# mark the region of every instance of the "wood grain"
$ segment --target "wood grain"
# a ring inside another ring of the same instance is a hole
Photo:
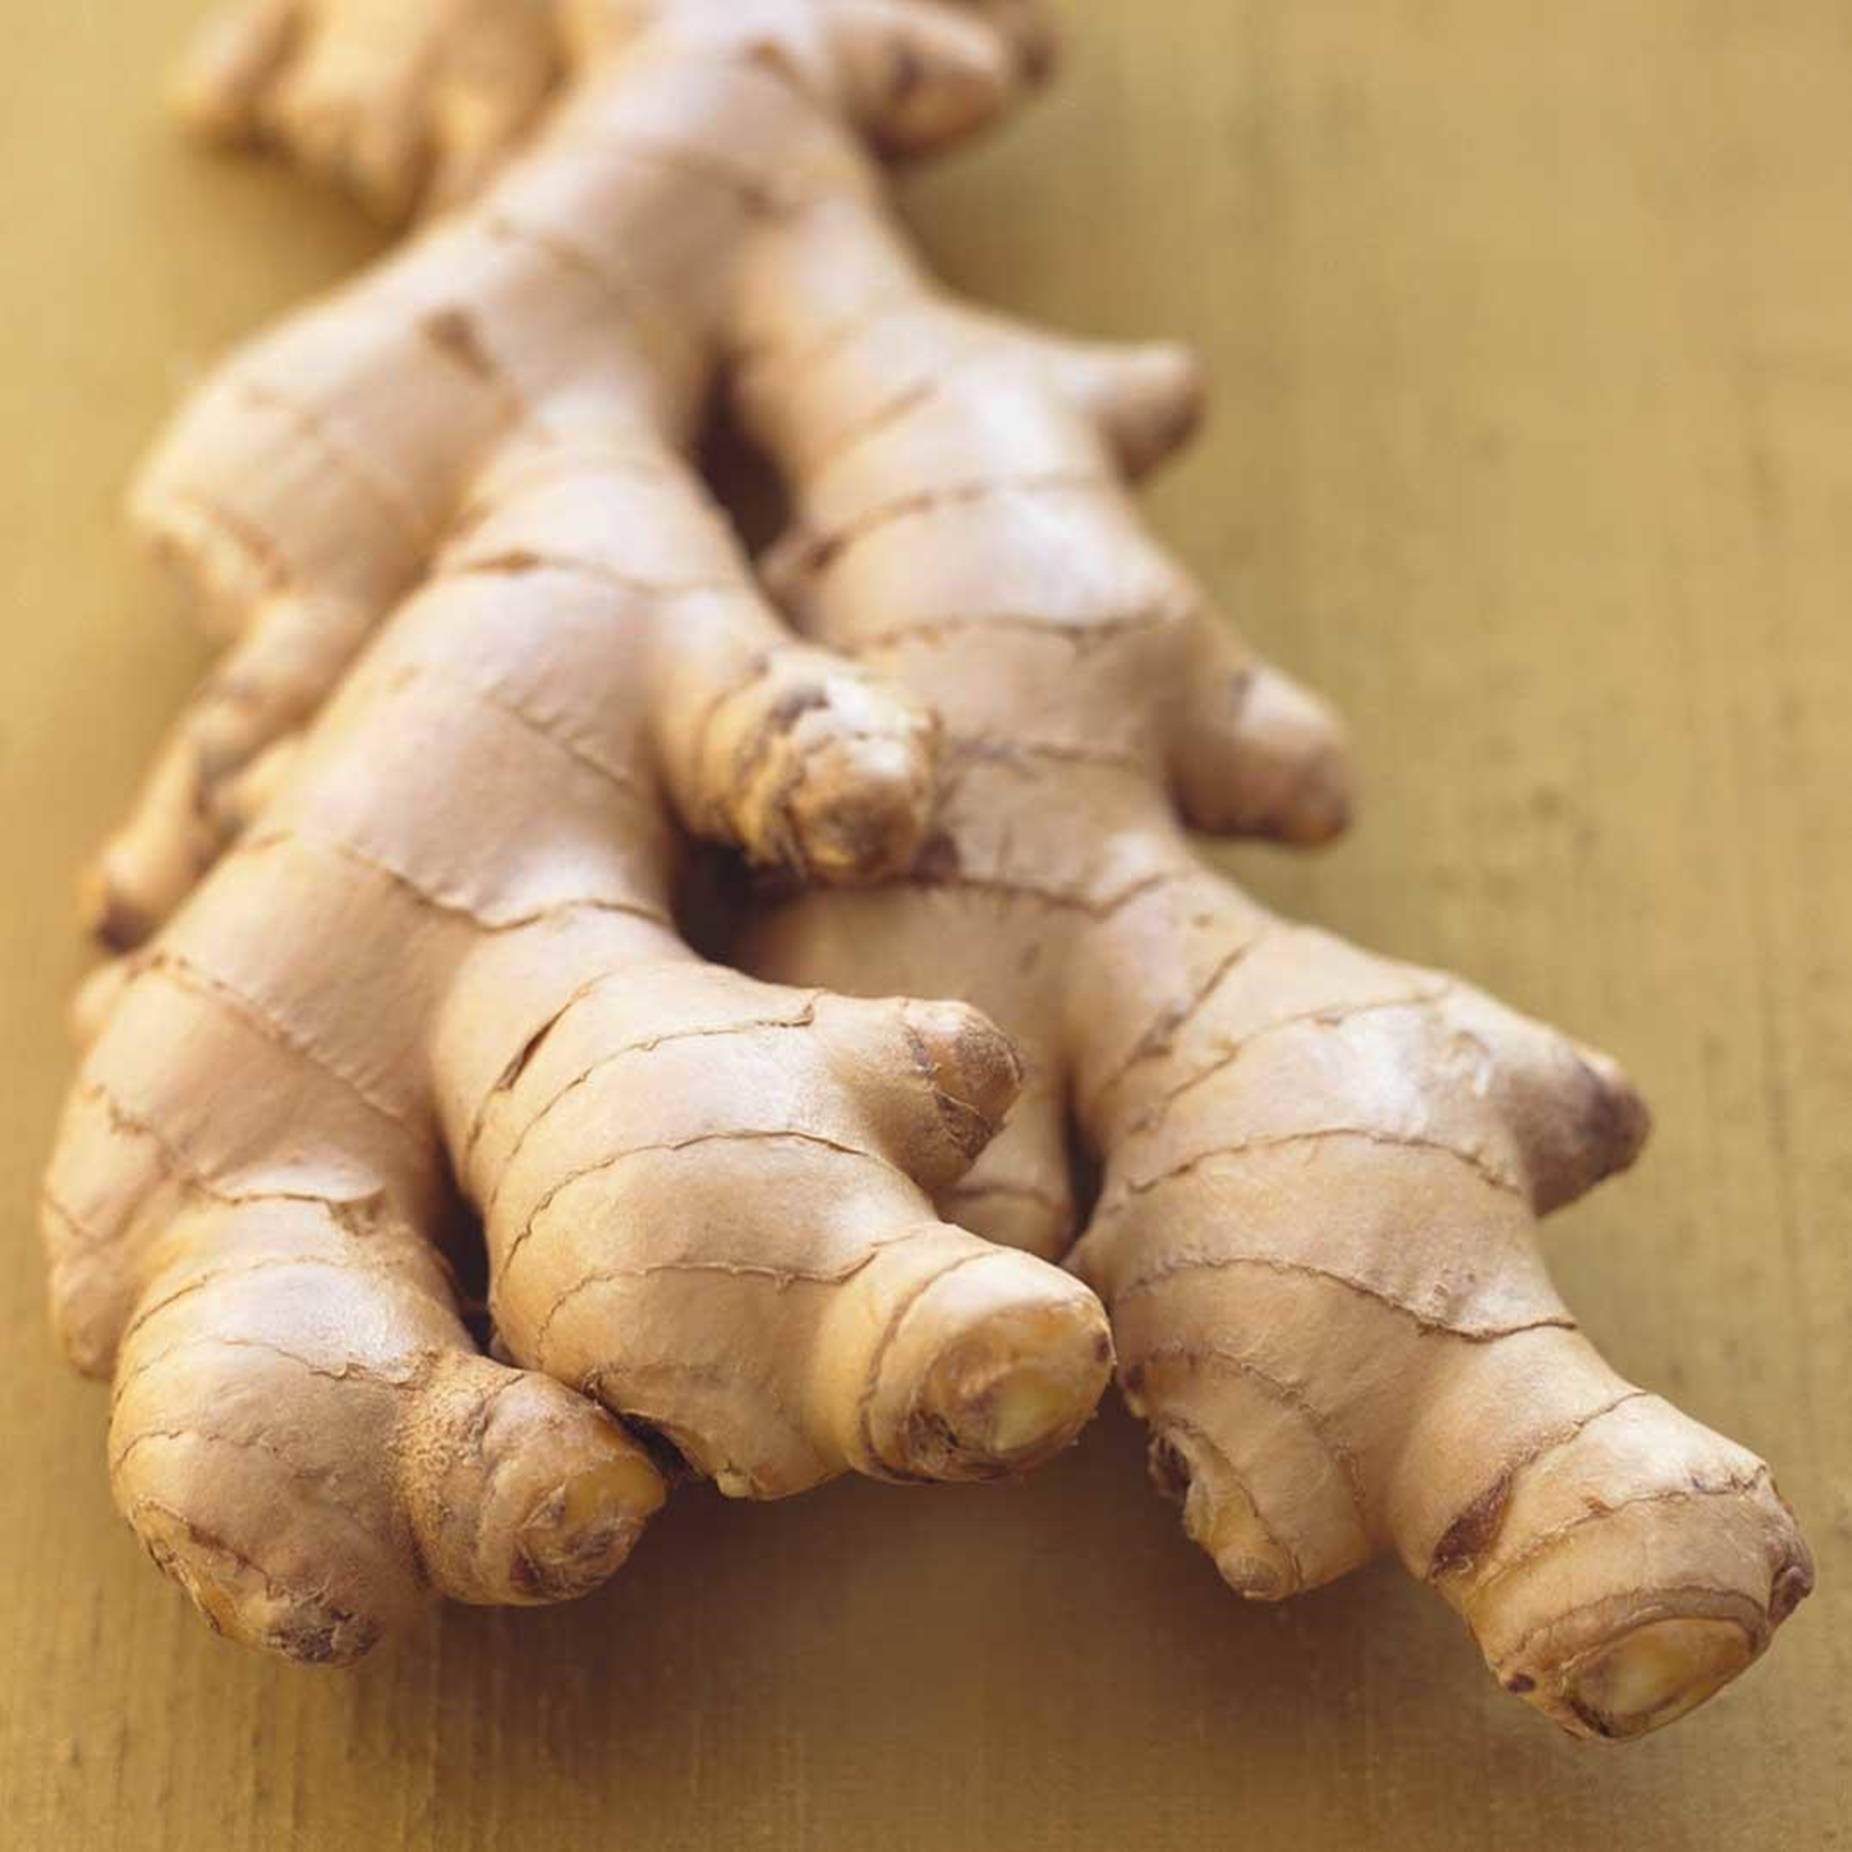
[[[0,624],[0,1042],[11,1058],[0,1137],[10,1256],[0,1295],[18,1342],[1,1354],[0,1844],[31,1848],[638,1848],[1352,1848],[1827,1848],[1852,1841],[1852,704],[1852,21],[1841,0],[1568,0],[1547,9],[1459,0],[1075,0],[1065,82],[1016,132],[915,186],[915,216],[953,279],[997,302],[1100,332],[1188,334],[1213,360],[1221,411],[1208,441],[1156,494],[1163,523],[1251,631],[1353,715],[1370,799],[1355,841],[1311,863],[1243,855],[1241,870],[1271,896],[1389,950],[1455,966],[1622,1054],[1656,1101],[1661,1130],[1642,1172],[1560,1221],[1553,1252],[1569,1296],[1623,1367],[1772,1457],[1819,1550],[1823,1589],[1743,1686],[1677,1730],[1620,1753],[1578,1749],[1490,1687],[1456,1623],[1387,1570],[1273,1612],[1235,1602],[1143,1485],[1136,1435],[1116,1416],[1030,1489],[933,1497],[850,1485],[774,1510],[684,1498],[615,1587],[577,1610],[531,1618],[452,1614],[352,1677],[300,1674],[214,1642],[134,1550],[102,1483],[103,1398],[62,1373],[46,1334],[32,1233],[36,1179],[66,1068],[60,1009],[78,966],[68,891],[201,658],[178,612],[111,525],[124,473],[180,385],[232,335],[358,259],[368,236],[331,201],[175,147],[157,118],[157,81],[195,0],[8,5],[0,75],[0,430]]]

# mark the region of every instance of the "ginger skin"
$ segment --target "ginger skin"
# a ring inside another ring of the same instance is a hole
[[[1617,1741],[1671,1722],[1745,1668],[1812,1585],[1810,1555],[1764,1464],[1609,1370],[1549,1285],[1534,1240],[1536,1219],[1632,1161],[1647,1131],[1646,1111],[1615,1065],[1449,978],[1391,963],[1272,917],[1194,858],[1180,823],[1311,841],[1339,826],[1345,807],[1337,735],[1317,705],[1245,655],[1139,523],[1121,481],[1153,464],[1196,423],[1201,381],[1184,352],[1083,347],[980,316],[930,287],[894,225],[862,194],[849,193],[761,245],[733,379],[743,417],[784,473],[797,524],[764,569],[801,630],[910,687],[943,717],[948,786],[938,833],[911,883],[864,894],[807,893],[761,910],[743,944],[746,968],[782,982],[959,994],[986,1010],[1024,1051],[1028,1085],[1009,1124],[947,1201],[973,1229],[1043,1255],[1067,1252],[1076,1215],[1066,1130],[1070,1115],[1102,1171],[1102,1192],[1069,1263],[1108,1303],[1127,1401],[1150,1424],[1154,1473],[1235,1589],[1269,1601],[1321,1584],[1390,1549],[1463,1615],[1498,1680],[1576,1734]]]
[[[139,515],[239,640],[182,724],[139,813],[98,872],[99,920],[131,952],[81,999],[88,1052],[50,1165],[44,1215],[56,1325],[81,1368],[114,1377],[110,1456],[115,1496],[150,1551],[225,1633],[307,1662],[348,1662],[409,1617],[429,1589],[479,1603],[565,1599],[612,1572],[662,1498],[667,1452],[739,1496],[781,1497],[848,1469],[897,1480],[987,1479],[1024,1469],[1073,1439],[1107,1381],[1111,1344],[1095,1297],[1059,1269],[942,1223],[935,1206],[1002,1121],[1020,1076],[1008,1044],[968,1005],[853,1001],[772,986],[699,962],[672,926],[680,822],[799,872],[857,879],[909,861],[931,797],[932,730],[905,700],[779,630],[683,454],[753,241],[863,171],[829,107],[749,42],[669,20],[612,52],[483,201],[233,361],[181,418],[138,492]],[[459,1188],[484,1221],[499,1362],[478,1355],[441,1255]],[[838,49],[791,0],[792,55]]]
[[[1012,95],[1016,56],[1003,40],[943,7],[880,0],[676,0],[655,9],[585,7],[570,39],[582,74],[532,150],[484,196],[324,303],[236,353],[178,419],[135,487],[132,517],[147,542],[177,563],[232,646],[187,713],[91,885],[89,911],[102,936],[123,950],[151,934],[276,786],[298,730],[314,716],[381,619],[414,587],[463,514],[485,461],[544,412],[545,428],[631,443],[638,427],[677,451],[694,439],[742,254],[762,226],[842,187],[872,184],[838,123],[887,146],[927,149],[985,124]],[[695,702],[676,702],[668,766],[671,790],[690,825],[738,844],[750,858],[832,878],[873,879],[904,865],[917,845],[899,821],[925,804],[928,767],[918,721],[859,693],[859,800],[852,806],[784,740],[714,816],[690,787],[708,774],[687,753],[743,751],[794,690],[769,679],[697,741]],[[807,830],[789,805],[829,807]]]
[[[339,180],[388,223],[453,205],[471,196],[536,122],[562,73],[564,59],[552,0],[259,0],[230,8],[201,33],[176,85],[176,107],[190,127],[205,139],[232,146],[260,143],[281,148],[309,169]]]
[[[967,64],[992,65],[999,43],[1022,77],[1040,77],[1052,56],[1054,41],[1033,0],[238,0],[198,35],[175,89],[178,113],[201,139],[226,146],[267,145],[313,175],[338,183],[387,224],[457,206],[475,195],[501,162],[524,141],[563,80],[660,18],[731,39],[750,32],[798,50],[809,75],[821,49],[832,66],[828,77],[875,146],[892,155],[931,149],[955,133],[971,78],[948,82],[947,48]],[[975,33],[959,14],[975,14],[989,31]]]
[[[1271,918],[1192,859],[1174,810],[1196,825],[1316,840],[1343,819],[1337,737],[1319,706],[1241,653],[1137,525],[1116,476],[1153,465],[1192,423],[1198,388],[1188,361],[1168,349],[1119,354],[1036,337],[948,304],[923,282],[867,193],[841,172],[751,250],[743,315],[725,326],[751,417],[789,474],[804,522],[774,571],[806,625],[850,652],[883,663],[942,709],[956,775],[939,832],[912,886],[868,896],[813,895],[766,914],[751,950],[763,973],[861,990],[954,991],[990,1008],[1029,1052],[1029,1098],[966,1182],[938,1193],[978,1230],[1043,1254],[1064,1249],[1075,1217],[1062,1116],[1070,1106],[1104,1169],[1104,1193],[1073,1264],[1111,1300],[1128,1396],[1153,1425],[1153,1465],[1230,1581],[1256,1597],[1285,1596],[1392,1547],[1465,1615],[1500,1679],[1573,1731],[1620,1739],[1669,1721],[1740,1671],[1811,1584],[1807,1552],[1760,1463],[1613,1376],[1574,1329],[1535,1256],[1533,1220],[1632,1159],[1645,1113],[1614,1067],[1445,978],[1385,963]],[[997,59],[966,32],[963,81],[939,84],[884,131],[865,103],[915,55],[841,57],[827,82],[875,147],[903,150],[995,89]],[[271,716],[186,771],[235,831],[243,788],[271,781],[259,749],[294,723]],[[286,88],[301,38],[246,86],[251,117],[309,165],[359,178],[340,138],[305,132],[266,100]],[[567,59],[582,59],[611,21],[677,13],[686,24],[766,17],[749,6],[608,3],[562,9]],[[969,10],[1012,25],[1019,69],[1047,52],[1025,0]],[[834,25],[902,10],[946,52],[945,10],[835,3]],[[336,582],[337,634],[365,635],[379,601]],[[297,23],[379,10],[364,0],[298,0]],[[470,451],[456,429],[433,434],[424,461]],[[178,496],[154,522],[187,546]],[[776,61],[819,72],[775,34]]]

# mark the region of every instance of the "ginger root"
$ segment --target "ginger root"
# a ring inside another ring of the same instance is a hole
[[[138,491],[140,520],[210,597],[236,644],[189,713],[95,883],[99,924],[132,955],[95,981],[80,1006],[91,1047],[66,1113],[44,1198],[55,1320],[79,1366],[114,1378],[110,1459],[116,1497],[151,1552],[224,1632],[304,1661],[349,1661],[409,1615],[427,1588],[485,1603],[564,1599],[611,1573],[663,1496],[662,1465],[685,1462],[736,1495],[780,1497],[848,1469],[896,1480],[984,1479],[1028,1467],[1074,1437],[1106,1384],[1111,1346],[1095,1297],[1060,1270],[942,1223],[934,1206],[1000,1124],[1019,1079],[1008,1044],[967,1005],[851,1001],[770,986],[696,960],[671,921],[680,821],[803,873],[866,878],[911,859],[931,800],[932,729],[905,700],[779,630],[683,455],[754,239],[862,170],[830,109],[754,36],[730,41],[708,20],[620,44],[481,202],[229,364],[182,417]],[[441,1253],[458,1187],[484,1222],[498,1356],[479,1356]],[[792,0],[794,59],[832,43]]]
[[[499,446],[544,410],[550,428],[648,425],[673,448],[692,441],[712,374],[739,260],[761,228],[842,187],[874,184],[842,131],[845,123],[884,149],[936,147],[986,123],[1013,94],[1019,53],[1001,35],[930,0],[614,0],[573,10],[569,42],[583,71],[534,148],[486,195],[314,310],[236,353],[179,419],[137,484],[132,514],[145,539],[180,566],[232,647],[186,715],[90,887],[92,923],[119,949],[148,937],[277,783],[299,733],[387,612],[415,585],[468,506],[474,480]],[[688,750],[728,751],[760,735],[750,698],[707,733],[670,743],[670,786],[688,822],[739,844],[750,857],[829,876],[873,878],[903,864],[915,844],[889,825],[924,802],[921,755],[866,695],[860,810],[805,821],[789,808],[816,803],[823,769],[774,753],[710,815],[692,796]],[[342,0],[337,17],[370,44],[387,31],[377,0]]]
[[[176,86],[179,112],[194,132],[212,143],[272,146],[310,173],[340,184],[388,224],[457,206],[471,197],[531,131],[562,80],[662,22],[730,45],[755,39],[804,82],[818,85],[883,153],[904,154],[936,147],[962,131],[973,99],[984,105],[1006,64],[1026,79],[1042,75],[1054,44],[1035,0],[238,0],[201,32]]]
[[[1810,1556],[1765,1464],[1615,1375],[1581,1334],[1547,1279],[1533,1239],[1536,1219],[1632,1161],[1647,1131],[1646,1111],[1615,1065],[1446,977],[1378,959],[1270,915],[1195,859],[1179,824],[1313,841],[1340,826],[1346,807],[1339,734],[1319,704],[1246,654],[1139,523],[1121,481],[1155,464],[1197,421],[1201,381],[1189,355],[1167,347],[1118,350],[1059,340],[979,315],[934,291],[867,193],[850,190],[758,246],[734,379],[744,418],[785,473],[798,524],[765,565],[800,629],[915,690],[944,719],[948,789],[937,832],[912,883],[865,894],[809,893],[763,909],[744,943],[747,968],[783,982],[959,994],[987,1011],[1023,1049],[1028,1086],[1010,1123],[948,1200],[973,1229],[1049,1257],[1067,1250],[1076,1214],[1066,1131],[1071,1115],[1103,1175],[1100,1197],[1070,1264],[1108,1303],[1127,1401],[1151,1425],[1153,1470],[1231,1586],[1268,1601],[1319,1585],[1390,1549],[1462,1614],[1500,1682],[1579,1735],[1626,1739],[1678,1717],[1745,1668],[1812,1584]]]
[[[738,992],[667,937],[662,864],[627,833],[619,903],[459,933],[447,964],[427,907],[406,917],[422,1003],[391,996],[380,964],[330,959],[314,971],[371,1083],[429,1061],[436,1119],[499,1257],[497,1312],[531,1356],[599,1390],[741,1490],[795,1483],[837,1464],[953,1474],[1009,1466],[1070,1430],[1101,1335],[1032,1270],[1006,1313],[961,1303],[998,1261],[975,1245],[914,1302],[910,1278],[887,1289],[900,1334],[870,1361],[859,1284],[890,1257],[867,1228],[912,1226],[913,1197],[850,1213],[862,1249],[779,1255],[774,1308],[813,1289],[830,1300],[761,1350],[764,1398],[794,1421],[756,1477],[723,1413],[705,1405],[680,1348],[633,1350],[617,1397],[595,1354],[610,1337],[600,1294],[655,1296],[666,1280],[611,1269],[602,1211],[547,1240],[550,1191],[601,1134],[579,1070],[702,1047],[724,998],[733,1035],[782,1039],[751,1067],[753,1100],[810,1109],[792,1198],[816,1201],[808,1160],[874,1152],[982,1234],[1044,1256],[1066,1249],[1076,1216],[1065,1119],[1071,1112],[1102,1170],[1102,1193],[1071,1264],[1110,1301],[1128,1398],[1153,1426],[1153,1467],[1228,1580],[1253,1597],[1284,1597],[1392,1548],[1462,1613],[1501,1681],[1577,1733],[1623,1739],[1679,1716],[1754,1659],[1812,1581],[1807,1551],[1763,1464],[1612,1374],[1577,1331],[1536,1256],[1534,1220],[1633,1159],[1646,1114],[1614,1065],[1445,977],[1392,964],[1273,918],[1194,860],[1178,823],[1317,841],[1346,813],[1340,737],[1322,705],[1242,650],[1141,527],[1122,488],[1190,429],[1200,386],[1187,355],[1059,342],[951,304],[923,280],[832,116],[881,153],[908,152],[979,121],[1048,48],[1026,0],[578,0],[547,19],[506,0],[502,14],[581,75],[543,143],[492,194],[334,312],[258,354],[180,435],[142,500],[147,523],[226,596],[252,656],[203,702],[98,886],[125,939],[162,918],[230,835],[261,820],[132,981],[104,979],[91,1004],[115,1036],[176,944],[217,913],[248,960],[253,902],[213,900],[315,792],[348,722],[297,736],[367,636],[448,543],[430,598],[447,605],[456,579],[576,581],[582,560],[533,543],[524,509],[487,559],[458,513],[515,426],[576,454],[578,382],[603,379],[590,282],[617,298],[648,394],[592,391],[594,451],[620,398],[623,452],[681,444],[716,348],[728,352],[748,419],[785,469],[802,519],[766,571],[806,630],[900,678],[944,716],[951,788],[910,883],[871,894],[812,894],[764,911],[748,947],[756,971],[805,989]],[[446,1584],[508,1586],[511,1560],[577,1564],[617,1549],[583,1513],[641,1512],[653,1496],[623,1451],[553,1472],[554,1407],[496,1457],[527,1462],[512,1497],[551,1486],[513,1554],[444,1424],[457,1392],[422,1379],[393,1395],[434,1433],[376,1486],[380,1534],[412,1532]],[[285,49],[238,65],[221,114],[400,209],[448,162],[430,59],[366,55],[367,84],[418,152],[374,185],[355,129],[318,133],[287,103],[313,28],[361,40],[387,11],[378,0],[298,0]],[[605,757],[656,770],[686,822],[806,871],[865,875],[898,865],[893,819],[917,814],[913,773],[881,784],[880,826],[815,831],[746,803],[666,719],[687,707],[652,688]],[[961,1159],[974,1151],[1009,1091],[999,1048],[979,1021],[889,1004],[853,1030],[814,986],[966,996],[1014,1032],[1028,1057],[1025,1099],[965,1180],[879,1083],[899,1034]],[[143,1531],[195,1581],[243,1576],[236,1616],[259,1611],[239,1539],[171,1529],[151,1501]],[[765,1243],[759,1190],[704,1163],[662,1214],[699,1188],[712,1219]],[[187,1135],[138,1158],[141,1191],[198,1191],[177,1169],[210,1082],[193,1073],[170,1106]],[[656,1087],[623,1101],[650,1125],[635,1161],[650,1168],[714,1141],[708,1123],[655,1125]],[[696,229],[692,177],[720,153],[745,230]],[[556,792],[494,843],[589,841]],[[622,971],[681,1027],[592,1021]],[[674,115],[697,65],[718,83],[710,142]],[[467,787],[506,822],[540,789],[499,770]],[[794,1389],[791,1359],[835,1355],[837,1324],[865,1387],[849,1397],[832,1366]],[[361,917],[346,890],[319,914],[296,882],[277,913],[298,948],[303,920]],[[757,1264],[736,1246],[718,1281],[734,1336]],[[613,73],[641,67],[627,144],[610,132]],[[651,231],[610,203],[653,160]],[[510,878],[500,855],[472,842],[459,882]],[[363,717],[384,686],[368,666],[335,710]],[[706,1246],[672,1250],[669,1277],[693,1294]],[[651,585],[632,652],[665,650]],[[867,1401],[868,1373],[904,1372],[910,1396]],[[799,134],[746,74],[805,102]],[[139,1133],[132,1100],[105,1135],[124,1159]],[[674,1408],[636,1394],[663,1366],[680,1383]],[[273,491],[255,466],[280,449],[301,466]],[[513,126],[457,165],[475,186]],[[424,782],[393,799],[404,818],[437,813]],[[825,1039],[828,1084],[787,1064]],[[322,1483],[378,1458],[334,1446]],[[963,1335],[913,1344],[936,1306]],[[766,1127],[729,1121],[724,1137],[758,1154]],[[884,1405],[906,1441],[849,1422]],[[114,1252],[89,1277],[132,1299]],[[561,951],[584,915],[614,938]],[[440,1212],[419,1200],[394,1223],[419,1231]],[[914,761],[889,706],[890,764]],[[462,392],[434,355],[495,390]],[[284,1150],[272,1117],[249,1149]]]
[[[259,142],[282,147],[307,168],[343,182],[379,217],[394,223],[468,199],[538,119],[563,71],[563,53],[553,0],[255,0],[229,9],[202,31],[178,83],[176,103],[185,121],[205,139],[232,145]]]

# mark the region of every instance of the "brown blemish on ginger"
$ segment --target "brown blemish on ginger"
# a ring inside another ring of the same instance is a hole
[[[1504,1522],[1511,1494],[1512,1476],[1506,1472],[1475,1498],[1447,1529],[1436,1546],[1428,1568],[1429,1581],[1470,1571],[1496,1540]]]

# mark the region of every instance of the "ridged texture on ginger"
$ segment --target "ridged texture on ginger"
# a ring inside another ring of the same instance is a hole
[[[1137,520],[1121,478],[1153,463],[1193,425],[1200,386],[1188,357],[1172,349],[1100,350],[1029,333],[944,300],[921,277],[895,228],[863,197],[848,194],[762,247],[736,370],[740,406],[788,479],[799,523],[766,566],[802,629],[909,687],[943,716],[949,786],[937,833],[912,884],[863,895],[808,895],[764,911],[745,947],[751,969],[784,981],[961,994],[989,1012],[1025,1050],[1028,1087],[1008,1127],[949,1199],[972,1228],[1046,1255],[1066,1250],[1076,1215],[1066,1130],[1070,1114],[1102,1171],[1101,1197],[1070,1263],[1108,1302],[1127,1400],[1151,1424],[1153,1467],[1228,1580],[1249,1596],[1283,1598],[1393,1549],[1465,1617],[1498,1679],[1576,1733],[1624,1739],[1681,1715],[1753,1660],[1812,1582],[1808,1553],[1762,1462],[1616,1377],[1580,1333],[1547,1279],[1534,1242],[1536,1219],[1632,1161],[1647,1128],[1644,1109],[1614,1065],[1444,976],[1393,964],[1272,917],[1194,859],[1179,823],[1309,841],[1338,827],[1346,807],[1339,741],[1321,707],[1240,649]]]
[[[115,1494],[149,1549],[225,1632],[305,1661],[347,1661],[406,1618],[429,1587],[471,1602],[549,1601],[582,1592],[616,1567],[664,1493],[658,1467],[671,1453],[739,1495],[781,1496],[849,1468],[893,1479],[978,1479],[1022,1469],[1073,1438],[1106,1382],[1111,1352],[1098,1301],[1060,1270],[942,1223],[934,1207],[1002,1121],[1020,1076],[1008,1044],[967,1005],[855,1001],[773,987],[696,961],[670,921],[680,821],[798,872],[855,879],[908,863],[931,796],[932,729],[909,703],[779,630],[681,452],[737,304],[739,268],[767,228],[864,179],[826,93],[801,80],[807,58],[848,56],[809,0],[790,0],[783,39],[729,39],[705,6],[608,48],[540,139],[477,204],[231,362],[181,416],[138,490],[139,521],[207,595],[232,643],[95,880],[99,923],[132,953],[88,988],[79,1009],[89,1046],[45,1188],[54,1316],[78,1363],[115,1379],[111,1447]],[[485,1224],[498,1362],[478,1355],[439,1247],[459,1188]],[[908,84],[908,108],[940,88],[930,64]]]

